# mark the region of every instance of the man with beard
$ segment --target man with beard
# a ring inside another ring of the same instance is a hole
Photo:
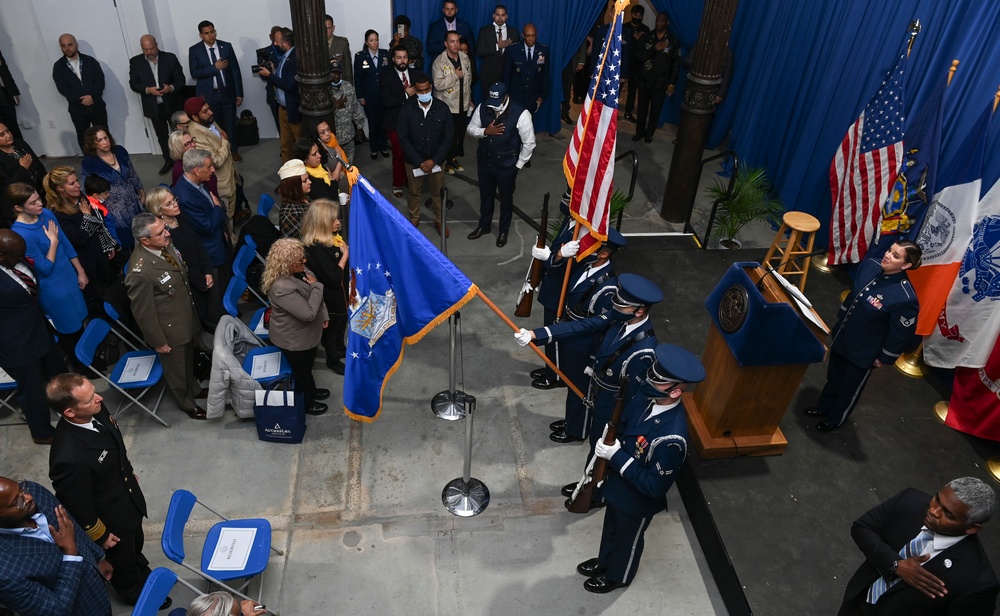
[[[475,41],[473,31],[470,25],[457,17],[458,9],[456,0],[445,0],[442,4],[442,18],[430,24],[426,41],[427,54],[429,58],[436,58],[445,51],[447,32],[457,32],[460,38],[464,38],[469,42],[470,48],[475,48]]]
[[[222,200],[231,221],[235,208],[236,181],[232,146],[229,136],[215,121],[215,114],[202,95],[188,99],[183,107],[190,119],[187,132],[194,138],[198,148],[209,152],[216,173],[219,196]]]
[[[91,126],[108,126],[108,119],[106,105],[102,97],[105,86],[105,78],[102,68],[95,58],[79,52],[77,40],[72,34],[65,33],[58,38],[63,57],[53,64],[52,76],[57,89],[68,101],[68,110],[77,134],[78,144],[83,151],[84,135]]]
[[[393,195],[397,198],[403,197],[403,187],[406,183],[403,151],[399,139],[397,127],[400,110],[409,98],[417,94],[410,73],[408,51],[402,47],[394,47],[392,51],[392,67],[387,67],[382,73],[379,83],[384,113],[384,124],[392,150],[392,167]]]
[[[221,123],[228,135],[234,134],[236,123],[236,110],[243,102],[243,84],[237,58],[233,46],[228,42],[217,40],[217,32],[212,22],[206,20],[198,24],[199,37],[203,40],[189,48],[189,68],[192,77],[197,80],[195,94],[204,98],[219,114]],[[233,143],[231,156],[236,163],[242,161]]]

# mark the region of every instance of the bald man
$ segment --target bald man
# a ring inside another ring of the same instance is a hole
[[[78,144],[83,152],[83,135],[89,127],[95,125],[107,126],[108,122],[106,106],[102,97],[105,86],[105,76],[99,63],[95,58],[79,52],[77,39],[72,34],[66,33],[59,37],[59,43],[63,56],[54,63],[52,73],[53,80],[59,93],[67,99],[69,113],[77,134]]]
[[[135,92],[140,94],[143,114],[152,124],[156,133],[164,161],[159,173],[163,175],[172,170],[173,162],[169,154],[168,139],[170,129],[169,122],[172,114],[182,109],[183,102],[180,98],[180,91],[185,83],[185,77],[181,66],[176,56],[172,53],[159,50],[157,41],[153,35],[147,34],[140,38],[140,46],[142,53],[129,59],[129,86]]]
[[[503,79],[507,85],[510,97],[534,115],[548,95],[550,85],[549,66],[551,59],[548,46],[537,42],[537,31],[534,25],[530,23],[524,26],[521,42],[514,45],[505,53]]]

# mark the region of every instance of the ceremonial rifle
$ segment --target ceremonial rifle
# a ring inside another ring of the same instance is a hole
[[[608,460],[598,457],[594,452],[588,468],[573,494],[572,501],[568,507],[569,511],[573,513],[587,513],[590,509],[594,490],[605,478],[607,471]],[[619,380],[619,386],[611,418],[604,441],[605,446],[615,443],[619,424],[626,400],[626,391],[629,377],[622,375]]]
[[[519,317],[530,317],[532,308],[534,292],[541,282],[543,261],[533,258],[518,298],[517,305],[513,315]],[[545,247],[548,219],[548,213],[549,193],[545,193],[540,220],[540,230],[535,247],[541,248]]]

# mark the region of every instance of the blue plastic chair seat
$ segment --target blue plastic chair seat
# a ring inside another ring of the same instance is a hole
[[[249,577],[259,574],[266,568],[270,550],[271,538],[271,527],[268,520],[259,518],[220,521],[210,529],[205,541],[202,554],[201,570],[222,581],[233,579]],[[222,531],[227,528],[253,528],[257,531],[252,544],[246,565],[241,571],[212,569],[209,566],[216,549],[227,549],[219,546],[219,539]]]
[[[257,331],[263,320],[267,308],[261,308],[254,312],[251,318],[249,326],[251,330],[260,340],[265,341],[269,340],[269,331],[267,327],[263,327],[261,332]]]
[[[265,385],[290,377],[292,373],[291,369],[286,357],[282,354],[279,348],[275,346],[268,346],[251,349],[246,356],[243,363],[243,369],[248,375],[253,375],[253,358],[259,355],[277,352],[280,354],[280,361],[278,374],[272,377],[261,378],[255,379],[262,384]]]
[[[110,377],[111,381],[123,389],[135,389],[149,387],[159,382],[162,377],[163,373],[162,365],[158,356],[155,352],[149,351],[134,351],[123,354],[115,365]],[[144,381],[122,382],[120,381],[129,358],[145,357],[146,356],[152,356],[154,361],[148,377]]]

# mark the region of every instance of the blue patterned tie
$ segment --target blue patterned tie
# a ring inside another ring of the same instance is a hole
[[[912,540],[900,550],[899,555],[901,560],[903,560],[922,554],[924,550],[933,540],[933,534],[930,530],[924,529]],[[900,578],[896,577],[888,583],[881,575],[871,586],[867,598],[867,602],[874,605],[878,600],[887,590],[900,581]]]

